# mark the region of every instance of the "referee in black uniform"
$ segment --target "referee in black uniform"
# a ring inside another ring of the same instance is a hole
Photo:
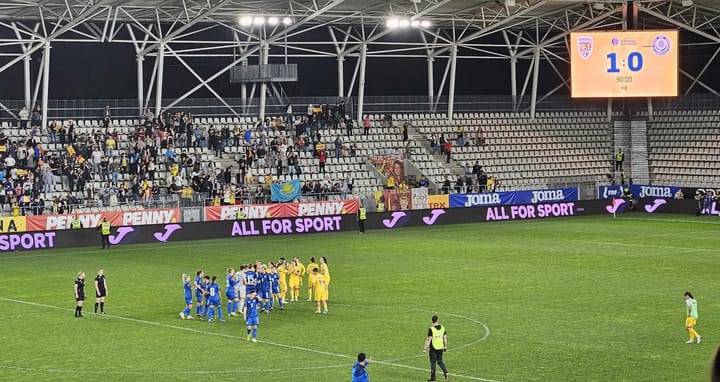
[[[97,314],[98,312],[98,306],[102,315],[105,314],[104,310],[104,306],[105,300],[107,293],[107,285],[105,277],[103,268],[99,268],[97,276],[95,278],[95,283],[96,297],[94,309],[94,313]]]
[[[79,272],[74,284],[74,293],[76,301],[75,318],[82,317],[82,310],[85,298],[85,294],[84,290],[85,284],[85,272]]]

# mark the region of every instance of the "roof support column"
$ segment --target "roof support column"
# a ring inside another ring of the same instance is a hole
[[[259,117],[260,121],[263,121],[265,118],[266,98],[267,92],[267,83],[263,81],[260,85],[260,94]],[[267,43],[262,41],[260,51],[260,65],[268,65],[268,59],[269,47]]]
[[[42,116],[42,125],[49,127],[48,118],[48,105],[49,85],[50,51],[51,47],[50,40],[46,40],[44,44],[43,59],[43,77],[42,100],[41,110]]]
[[[358,125],[361,126],[363,117],[364,109],[364,97],[365,89],[366,71],[367,49],[367,43],[363,42],[360,47],[359,60],[359,75],[358,96],[357,119]]]
[[[454,106],[455,90],[456,74],[457,52],[457,45],[458,44],[454,43],[451,48],[450,57],[450,78],[448,94],[448,120],[451,121],[453,120]]]
[[[432,112],[434,103],[434,59],[432,56],[428,56],[427,61],[427,70],[428,92],[428,111]]]
[[[163,80],[164,76],[163,75],[164,63],[165,47],[165,43],[160,43],[158,47],[157,56],[157,66],[156,87],[155,98],[156,96],[155,113],[159,119],[162,111],[162,102]]]
[[[337,58],[338,76],[338,97],[340,98],[344,97],[344,63],[345,59],[344,56],[339,55]]]
[[[143,117],[144,113],[143,107],[144,109],[144,73],[143,68],[144,56],[139,55],[136,57],[137,69],[137,92],[138,108],[139,114],[137,115]]]
[[[530,113],[530,118],[535,120],[536,110],[536,106],[538,87],[539,74],[540,54],[541,49],[538,45],[535,49],[533,64],[533,78],[531,98]]]
[[[518,105],[517,102],[517,58],[512,57],[510,61],[510,71],[511,91],[513,110],[517,110]]]
[[[25,56],[24,63],[24,98],[25,106],[29,109],[27,110],[32,110],[33,106],[31,104],[31,71],[30,65],[31,57],[29,56]]]

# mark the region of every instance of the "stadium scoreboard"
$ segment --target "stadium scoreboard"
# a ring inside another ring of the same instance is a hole
[[[658,97],[678,96],[678,32],[674,30],[656,30],[654,31],[612,31],[590,32],[572,32],[570,38],[571,78],[571,93],[573,98]]]

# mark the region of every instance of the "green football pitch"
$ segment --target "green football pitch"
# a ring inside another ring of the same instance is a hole
[[[363,236],[353,232],[285,237],[245,238],[117,247],[105,252],[97,248],[0,254],[0,344],[0,381],[102,380],[133,381],[186,381],[232,379],[242,381],[350,381],[350,366],[358,352],[365,352],[376,361],[367,368],[372,381],[424,381],[429,377],[429,363],[422,350],[432,314],[437,314],[449,333],[449,349],[444,358],[454,381],[708,381],[709,363],[720,337],[720,280],[718,270],[720,218],[640,215],[602,216],[523,222],[506,222],[372,231]],[[300,301],[260,317],[259,343],[246,342],[242,317],[231,317],[224,323],[179,319],[183,306],[181,274],[201,270],[218,277],[223,291],[226,268],[260,260],[264,262],[299,256],[306,265],[309,257],[327,256],[332,276],[329,315],[317,315],[303,288]],[[698,331],[705,337],[701,345],[686,345],[683,291],[690,290],[699,301]],[[105,268],[109,290],[105,316],[92,315],[93,280],[97,267]],[[87,272],[88,298],[83,318],[74,319],[73,282],[79,270]]]

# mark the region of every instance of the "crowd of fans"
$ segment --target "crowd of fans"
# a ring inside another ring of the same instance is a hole
[[[293,112],[293,106],[288,104],[285,116],[265,119],[243,127],[236,123],[198,124],[189,112],[165,112],[157,116],[149,109],[142,115],[140,124],[120,133],[113,122],[111,108],[104,107],[100,125],[80,128],[73,120],[50,123],[44,132],[40,106],[30,112],[24,108],[19,113],[21,134],[13,134],[13,141],[0,131],[3,174],[0,202],[19,214],[63,213],[80,206],[100,207],[136,203],[149,207],[158,205],[167,195],[178,195],[183,206],[204,202],[214,205],[270,202],[270,185],[285,178],[296,178],[305,172],[300,158],[309,154],[317,160],[317,169],[310,169],[317,177],[302,183],[302,199],[319,200],[336,197],[345,198],[353,193],[353,176],[349,173],[328,173],[325,169],[327,159],[357,156],[357,145],[344,142],[343,135],[350,136],[356,133],[353,120],[348,115],[343,101],[333,105],[309,105],[302,116]],[[450,139],[430,137],[433,152],[450,153]],[[465,187],[473,184],[473,177],[467,174],[455,184]],[[368,134],[372,122],[367,116],[363,118],[361,134]],[[43,135],[57,149],[49,153],[41,143]],[[207,153],[214,153],[216,158],[224,159],[231,153],[226,162],[207,160]],[[478,145],[485,144],[479,129],[475,138]],[[464,132],[458,132],[458,144],[465,145]],[[392,127],[392,118],[388,115],[383,120],[383,125]],[[406,142],[408,126],[403,124],[401,131]],[[411,185],[422,187],[427,180],[420,179]],[[488,184],[473,170],[473,174],[482,185]],[[342,135],[332,136],[329,129],[343,131]]]

